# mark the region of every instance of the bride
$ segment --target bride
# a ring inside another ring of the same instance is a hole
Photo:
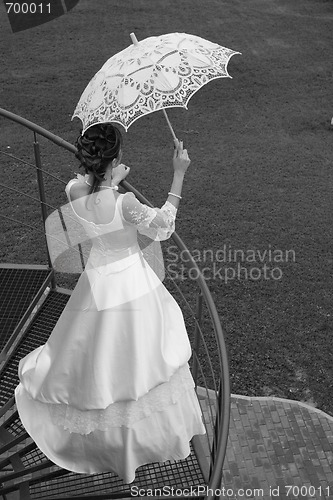
[[[206,433],[188,364],[191,351],[182,313],[178,305],[144,258],[138,244],[138,232],[156,241],[169,239],[175,228],[175,220],[185,173],[191,161],[181,142],[176,142],[173,159],[174,177],[167,199],[161,208],[151,208],[141,203],[132,193],[118,194],[118,183],[127,176],[130,169],[122,163],[122,138],[118,129],[111,124],[91,126],[77,141],[77,157],[86,174],[70,181],[65,188],[73,216],[82,226],[93,243],[86,266],[47,342],[24,357],[19,364],[20,383],[15,392],[16,404],[22,423],[39,448],[52,462],[65,469],[79,473],[115,472],[127,483],[134,481],[136,468],[147,463],[184,459],[190,454],[189,442],[194,435]]]

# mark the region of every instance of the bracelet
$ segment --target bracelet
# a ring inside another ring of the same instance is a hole
[[[168,195],[171,195],[176,197],[180,199],[181,199],[183,198],[179,195],[175,194],[171,192],[169,192]]]

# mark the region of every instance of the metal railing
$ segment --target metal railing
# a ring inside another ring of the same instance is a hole
[[[221,487],[222,471],[227,446],[229,423],[230,403],[229,371],[226,347],[223,332],[215,305],[205,280],[190,252],[176,231],[172,236],[172,240],[182,255],[189,271],[195,271],[194,276],[191,280],[191,287],[189,292],[182,292],[180,284],[171,278],[169,282],[175,293],[183,303],[182,310],[187,309],[186,325],[193,333],[191,340],[193,349],[192,374],[197,386],[198,395],[202,395],[201,401],[209,401],[204,409],[213,428],[213,433],[208,432],[207,424],[207,453],[209,457],[209,469],[207,481],[207,494],[203,495],[208,499],[215,498],[215,491]],[[42,230],[45,234],[45,222],[47,218],[47,208],[52,206],[47,203],[44,185],[44,174],[49,174],[43,170],[38,139],[41,136],[73,154],[77,151],[74,146],[61,138],[41,127],[15,114],[0,108],[0,116],[13,121],[32,131],[33,135],[33,148],[39,194],[39,199],[42,217],[44,224]],[[120,184],[125,190],[133,192],[138,199],[149,206],[153,206],[142,194],[125,180]],[[47,255],[49,268],[52,269],[52,261],[46,245]],[[8,152],[0,151],[1,154],[11,157]],[[51,287],[56,287],[55,279]],[[212,360],[213,353],[216,359]],[[195,306],[192,305],[194,298]]]

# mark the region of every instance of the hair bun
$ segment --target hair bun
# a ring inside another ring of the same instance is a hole
[[[76,156],[87,173],[93,173],[98,182],[102,180],[107,166],[112,160],[118,157],[122,143],[122,137],[120,131],[110,123],[99,124],[89,127],[84,134],[79,136],[75,144],[77,148]]]

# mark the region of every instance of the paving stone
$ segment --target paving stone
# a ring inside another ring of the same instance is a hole
[[[241,488],[264,490],[264,498],[276,498],[290,500],[296,499],[317,498],[308,494],[293,497],[293,491],[297,493],[303,485],[303,493],[309,492],[305,487],[322,488],[322,495],[317,488],[316,495],[321,500],[329,499],[323,488],[329,487],[330,498],[333,498],[333,418],[317,409],[295,401],[272,398],[255,398],[231,395],[231,420],[223,481],[234,492]],[[269,491],[280,487],[279,496],[274,497]],[[286,485],[294,486],[294,490],[287,496]],[[237,495],[227,497],[231,500],[237,499]],[[245,498],[261,498],[254,495]]]

